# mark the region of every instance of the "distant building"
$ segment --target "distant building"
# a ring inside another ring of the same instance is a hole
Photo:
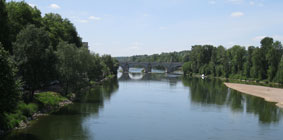
[[[89,48],[88,43],[89,42],[83,42],[83,45],[82,46],[88,49]]]

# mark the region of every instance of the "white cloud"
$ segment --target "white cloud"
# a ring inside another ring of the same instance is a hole
[[[232,12],[230,16],[233,17],[239,17],[244,16],[244,13],[242,12],[233,12],[233,14]]]
[[[28,3],[28,5],[34,8],[35,7],[37,6],[34,4]]]
[[[88,23],[88,20],[80,19],[76,21],[79,21],[77,22],[84,23]]]
[[[59,5],[55,4],[50,4],[49,7],[53,9],[60,9],[61,7]]]
[[[226,0],[230,3],[236,4],[240,4],[244,2],[244,0]]]
[[[89,16],[88,19],[93,20],[101,20],[101,17]]]
[[[215,0],[211,0],[210,2],[209,0],[209,4],[213,4],[212,5],[216,4],[216,1]]]
[[[250,1],[249,4],[253,6],[254,4],[255,6],[255,2],[254,1]]]
[[[254,1],[250,1],[249,3],[252,7],[253,6],[263,7],[264,5],[262,0],[252,0]]]

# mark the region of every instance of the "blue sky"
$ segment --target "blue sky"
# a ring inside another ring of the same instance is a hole
[[[283,41],[283,0],[26,0],[31,6],[35,6],[42,11],[42,14],[53,12],[61,14],[65,18],[70,19],[75,25],[84,42],[89,42],[91,51],[102,54],[110,54],[114,56],[126,56],[140,54],[150,54],[166,52],[186,50],[190,49],[192,45],[201,44],[222,45],[228,48],[234,45],[250,46],[249,45],[259,46],[260,39],[266,36],[272,37],[279,41]]]

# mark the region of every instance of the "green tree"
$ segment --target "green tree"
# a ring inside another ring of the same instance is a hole
[[[261,52],[261,61],[262,65],[261,65],[262,67],[260,73],[261,71],[260,75],[261,79],[265,79],[269,77],[268,76],[267,71],[269,67],[268,61],[269,57],[268,59],[269,55],[268,57],[269,53],[268,55],[269,50],[273,48],[273,38],[268,37],[264,37],[266,38],[262,39],[260,43],[261,43],[260,54]],[[270,71],[274,71],[272,70],[274,69],[270,70]]]
[[[57,50],[56,54],[57,56],[59,61],[57,67],[59,74],[59,79],[64,89],[65,94],[69,93],[72,89],[72,87],[79,78],[79,74],[78,70],[79,66],[77,49],[76,45],[68,44],[66,42],[60,42],[58,46],[57,45]]]
[[[30,96],[31,100],[33,97],[34,91],[44,86],[50,82],[53,78],[55,67],[56,61],[55,56],[51,47],[48,35],[42,28],[37,28],[33,25],[29,25],[21,31],[18,35],[15,43],[13,43],[14,52],[15,56],[14,56],[19,68],[20,75],[21,75],[27,89],[29,89],[31,93]]]
[[[30,6],[25,2],[24,1],[18,2],[12,1],[8,3],[7,2],[7,7],[9,27],[9,44],[11,44],[16,41],[17,34],[28,25],[30,24],[34,24],[36,27],[40,27],[41,25],[41,13],[35,6],[34,8]]]
[[[109,55],[103,55],[101,58],[101,59],[106,65],[109,69],[111,73],[112,74],[116,75],[117,73],[118,68],[119,66],[118,62]]]
[[[268,71],[267,69],[268,79],[269,81],[273,81],[274,78],[276,74],[282,53],[281,54],[282,50],[282,46],[281,42],[277,41],[275,42],[274,42],[272,46],[268,51],[266,55],[266,58],[268,62]]]
[[[278,69],[276,76],[276,81],[282,84],[283,84],[283,57],[282,55],[281,60],[279,64]]]
[[[244,76],[248,78],[252,77],[251,76],[252,61],[252,55],[255,48],[254,46],[250,46],[249,48],[248,46],[248,50],[245,63],[244,66]]]
[[[20,94],[19,86],[20,88],[19,83],[16,79],[15,74],[16,69],[14,63],[10,57],[8,52],[4,50],[0,42],[0,69],[1,67],[0,76],[0,122],[0,130],[6,129],[5,123],[6,125],[5,118],[5,113],[9,113],[13,111],[17,105],[17,103],[19,99],[19,92]]]
[[[190,76],[192,73],[192,62],[185,62],[182,67],[184,74],[185,75],[189,74]]]
[[[74,44],[78,47],[80,47],[82,46],[82,42],[80,37],[79,37],[75,27],[68,19],[63,19],[59,14],[49,13],[50,14],[46,14],[43,18],[43,23],[42,21],[45,30],[48,31],[49,35],[50,40],[51,38],[52,45],[55,49],[57,45],[58,45],[60,41],[64,41],[70,44]]]
[[[251,76],[254,78],[262,80],[264,77],[263,78],[264,68],[262,58],[261,50],[259,48],[255,48],[255,50],[253,52],[252,57],[252,61]]]
[[[0,42],[2,42],[2,43],[7,51],[12,52],[11,43],[10,45],[9,38],[9,34],[8,17],[8,13],[7,13],[5,0],[0,0]]]
[[[244,58],[244,57],[246,53],[245,48],[237,45],[233,46],[230,50],[229,48],[228,52],[231,62],[231,72],[234,74],[241,74],[242,70],[243,70]]]

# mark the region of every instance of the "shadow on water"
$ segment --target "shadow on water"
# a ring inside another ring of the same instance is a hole
[[[10,140],[41,140],[39,138],[32,134],[20,134],[16,135],[12,135],[7,137],[6,139],[8,140],[12,139]]]
[[[217,79],[205,79],[205,80],[198,78],[183,78],[182,81],[184,86],[188,86],[190,89],[190,97],[191,101],[194,105],[198,105],[210,107],[212,106],[221,108],[222,107],[228,107],[234,112],[240,112],[252,114],[257,115],[260,122],[264,124],[275,123],[279,122],[282,115],[282,110],[275,105],[275,103],[267,102],[264,99],[244,94],[226,87],[221,80]]]

